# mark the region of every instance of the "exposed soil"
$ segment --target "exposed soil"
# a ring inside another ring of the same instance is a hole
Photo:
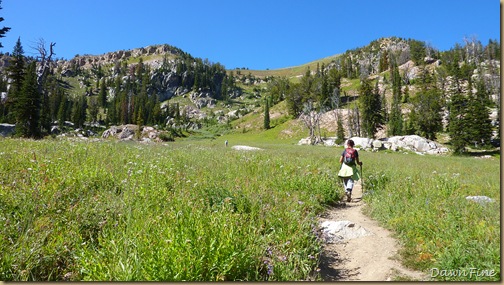
[[[324,281],[424,281],[429,279],[428,274],[409,269],[403,266],[400,262],[400,257],[398,253],[399,247],[398,241],[392,237],[391,232],[379,226],[377,221],[371,219],[362,213],[362,209],[365,204],[362,200],[362,189],[359,182],[354,187],[351,202],[341,203],[341,206],[333,207],[320,218],[320,223],[327,221],[340,221],[344,220],[353,222],[356,226],[360,226],[372,234],[369,235],[350,239],[337,243],[327,243],[324,245],[320,267],[320,272]]]

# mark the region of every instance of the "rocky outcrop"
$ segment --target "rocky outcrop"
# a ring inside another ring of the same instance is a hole
[[[145,126],[139,131],[139,125],[128,124],[127,125],[113,126],[103,132],[102,137],[103,139],[111,138],[115,138],[121,140],[129,140],[138,139],[144,141],[160,141],[159,137],[161,132],[157,130],[153,127]]]
[[[73,59],[66,61],[59,61],[57,65],[61,65],[63,72],[74,67],[85,68],[89,68],[94,65],[104,65],[113,64],[117,61],[127,59],[131,57],[136,57],[159,56],[160,59],[165,55],[175,55],[183,53],[180,49],[167,45],[153,45],[150,46],[128,50],[121,50],[107,53],[100,55],[76,55]],[[156,61],[151,63],[156,64]]]
[[[438,143],[416,135],[411,135],[407,136],[398,136],[377,140],[360,137],[354,137],[350,138],[354,141],[356,148],[365,150],[367,149],[375,151],[388,149],[389,150],[396,151],[403,150],[415,152],[419,154],[444,154],[449,152],[449,149]],[[332,137],[322,138],[322,143],[327,146],[336,146],[335,142],[336,138]],[[311,144],[309,138],[304,138],[299,141],[298,145],[306,145]]]

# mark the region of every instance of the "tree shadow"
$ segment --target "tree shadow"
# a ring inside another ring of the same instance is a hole
[[[329,250],[330,251],[323,251],[320,258],[320,262],[319,266],[320,270],[320,275],[323,281],[338,281],[344,279],[348,279],[352,277],[359,275],[358,268],[356,268],[351,270],[347,269],[338,269],[337,267],[344,262],[348,261],[348,259],[342,259],[338,254],[334,252]]]

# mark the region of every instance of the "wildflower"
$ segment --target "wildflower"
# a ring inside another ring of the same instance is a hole
[[[267,250],[268,255],[271,256],[272,256],[272,252],[270,247],[268,247]]]
[[[269,276],[273,275],[274,271],[273,273],[273,265],[269,264],[267,266],[268,268],[267,273]]]

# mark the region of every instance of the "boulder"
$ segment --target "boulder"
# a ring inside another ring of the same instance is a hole
[[[374,140],[372,143],[373,149],[380,149],[384,146],[383,145],[382,141],[378,140]]]
[[[15,129],[15,124],[0,123],[0,136],[4,137],[9,136],[14,133]]]
[[[407,136],[396,136],[379,140],[374,140],[369,138],[355,137],[351,138],[354,142],[357,149],[366,149],[371,148],[375,151],[382,149],[386,149],[394,151],[401,149],[414,152],[418,154],[444,154],[450,151],[449,149],[433,141],[421,137],[417,135],[411,135]],[[336,146],[334,142],[336,138],[323,138],[322,143],[327,146]],[[303,138],[298,143],[298,145],[309,145],[313,143],[309,138]]]
[[[353,239],[371,235],[373,234],[361,226],[355,224],[354,222],[344,220],[342,221],[325,221],[320,224],[320,227],[322,231],[322,237],[326,243],[342,243],[348,241],[349,239]]]
[[[467,195],[466,200],[478,203],[482,205],[489,203],[495,202],[495,200],[486,196],[468,196]]]
[[[353,138],[349,138],[354,141],[356,147],[359,148],[359,147],[363,149],[370,148],[372,147],[372,144],[373,140],[369,138],[359,137],[351,137]]]

